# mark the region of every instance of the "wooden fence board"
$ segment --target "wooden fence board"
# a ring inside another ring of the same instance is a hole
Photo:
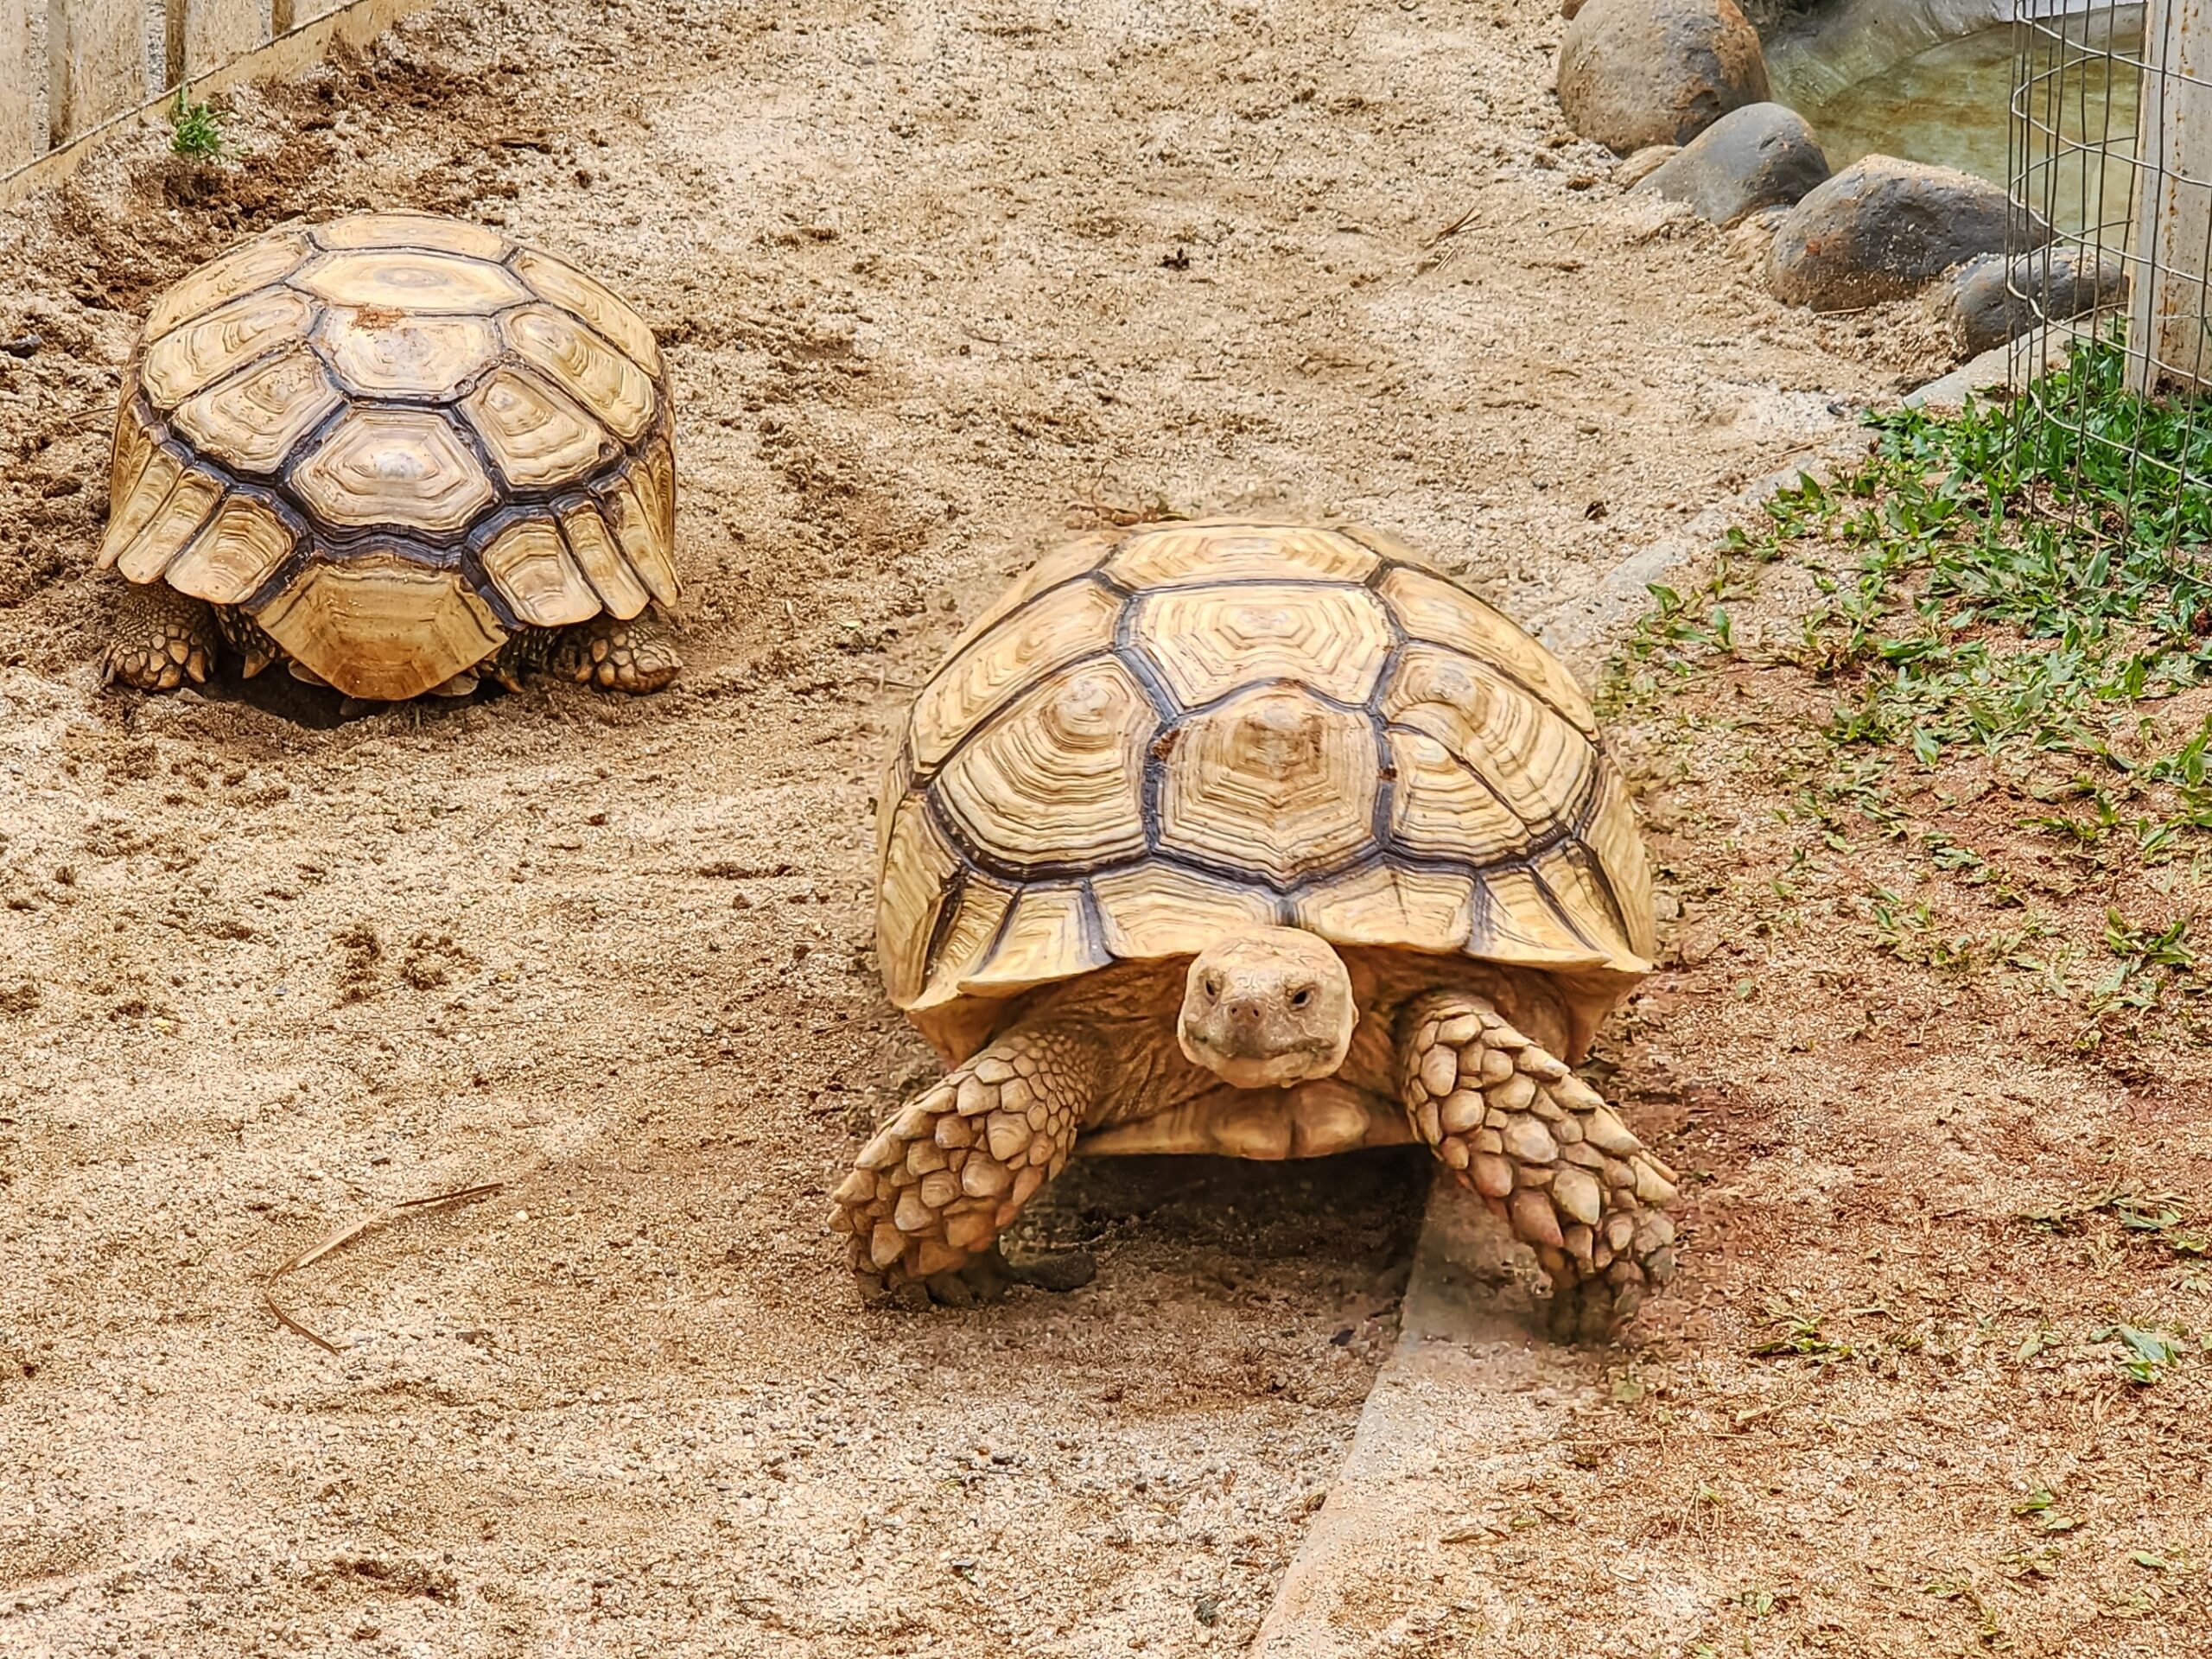
[[[35,96],[40,76],[33,59],[33,7],[39,0],[0,0],[0,175],[31,160],[43,149],[44,116]]]
[[[145,69],[146,17],[139,0],[51,0],[48,16],[48,80],[51,142],[58,145],[114,115],[139,105],[149,95]]]
[[[172,9],[182,11],[182,63],[170,67],[172,82],[202,74],[262,45],[269,37],[264,0],[168,0]]]

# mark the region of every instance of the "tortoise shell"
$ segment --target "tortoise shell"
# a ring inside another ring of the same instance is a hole
[[[1655,930],[1649,864],[1621,775],[1602,748],[1589,704],[1564,665],[1521,629],[1395,542],[1363,530],[1219,521],[1171,524],[1084,538],[1046,556],[971,626],[915,698],[880,798],[878,952],[889,995],[951,1059],[964,1058],[988,1038],[1008,997],[1117,963],[1192,956],[1224,930],[1268,923],[1304,927],[1335,944],[1470,957],[1557,975],[1583,1027],[1591,1027],[1650,966]]]
[[[651,328],[626,302],[569,264],[477,225],[423,213],[372,213],[267,232],[204,265],[156,300],[123,379],[101,566],[248,613],[298,664],[352,696],[412,697],[474,666],[516,633],[674,603],[674,467],[667,375]]]

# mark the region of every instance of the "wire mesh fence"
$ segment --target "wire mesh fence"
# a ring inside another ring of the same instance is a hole
[[[2015,327],[2009,380],[2016,399],[2007,428],[2025,474],[2042,480],[2040,508],[2102,538],[2207,540],[2212,519],[2212,308],[2208,308],[2207,270],[2212,270],[2212,0],[2149,0],[2149,4],[2108,4],[2097,0],[2018,0],[2011,119],[2007,283]]]

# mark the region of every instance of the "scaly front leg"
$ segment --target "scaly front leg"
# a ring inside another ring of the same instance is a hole
[[[1553,1283],[1553,1332],[1562,1338],[1599,1338],[1637,1310],[1645,1286],[1663,1284],[1675,1272],[1674,1226],[1662,1210],[1676,1195],[1673,1177],[1607,1106],[1561,1062],[1511,1027],[1485,999],[1456,992],[1420,998],[1401,1015],[1398,1034],[1402,1098],[1417,1134],[1535,1250]]]
[[[910,1103],[863,1147],[854,1171],[836,1191],[830,1226],[851,1236],[850,1254],[856,1272],[894,1285],[957,1273],[989,1248],[1046,1181],[1059,1173],[1097,1103],[1108,1065],[1106,1046],[1090,1032],[1047,1024],[1015,1027]]]

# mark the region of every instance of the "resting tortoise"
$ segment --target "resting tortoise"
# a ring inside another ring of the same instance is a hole
[[[99,560],[130,581],[103,675],[149,690],[206,681],[226,641],[250,677],[280,660],[298,677],[365,701],[467,694],[486,676],[512,686],[521,671],[543,666],[630,692],[658,690],[677,671],[675,653],[640,618],[650,604],[675,602],[673,457],[668,383],[652,330],[627,304],[571,264],[478,225],[421,213],[372,213],[269,232],[205,265],[156,299],[124,378],[113,453],[111,517]]]
[[[1048,555],[972,626],[913,702],[880,799],[879,957],[889,994],[954,1067],[874,1135],[836,1194],[833,1217],[862,1274],[946,1293],[1075,1151],[1303,1157],[1418,1139],[1532,1244],[1553,1283],[1554,1329],[1595,1335],[1674,1270],[1673,1176],[1571,1071],[1603,1018],[1649,968],[1654,926],[1649,866],[1624,789],[1574,680],[1537,642],[1398,543],[1369,531],[1266,522],[1161,524],[1080,540]]]

